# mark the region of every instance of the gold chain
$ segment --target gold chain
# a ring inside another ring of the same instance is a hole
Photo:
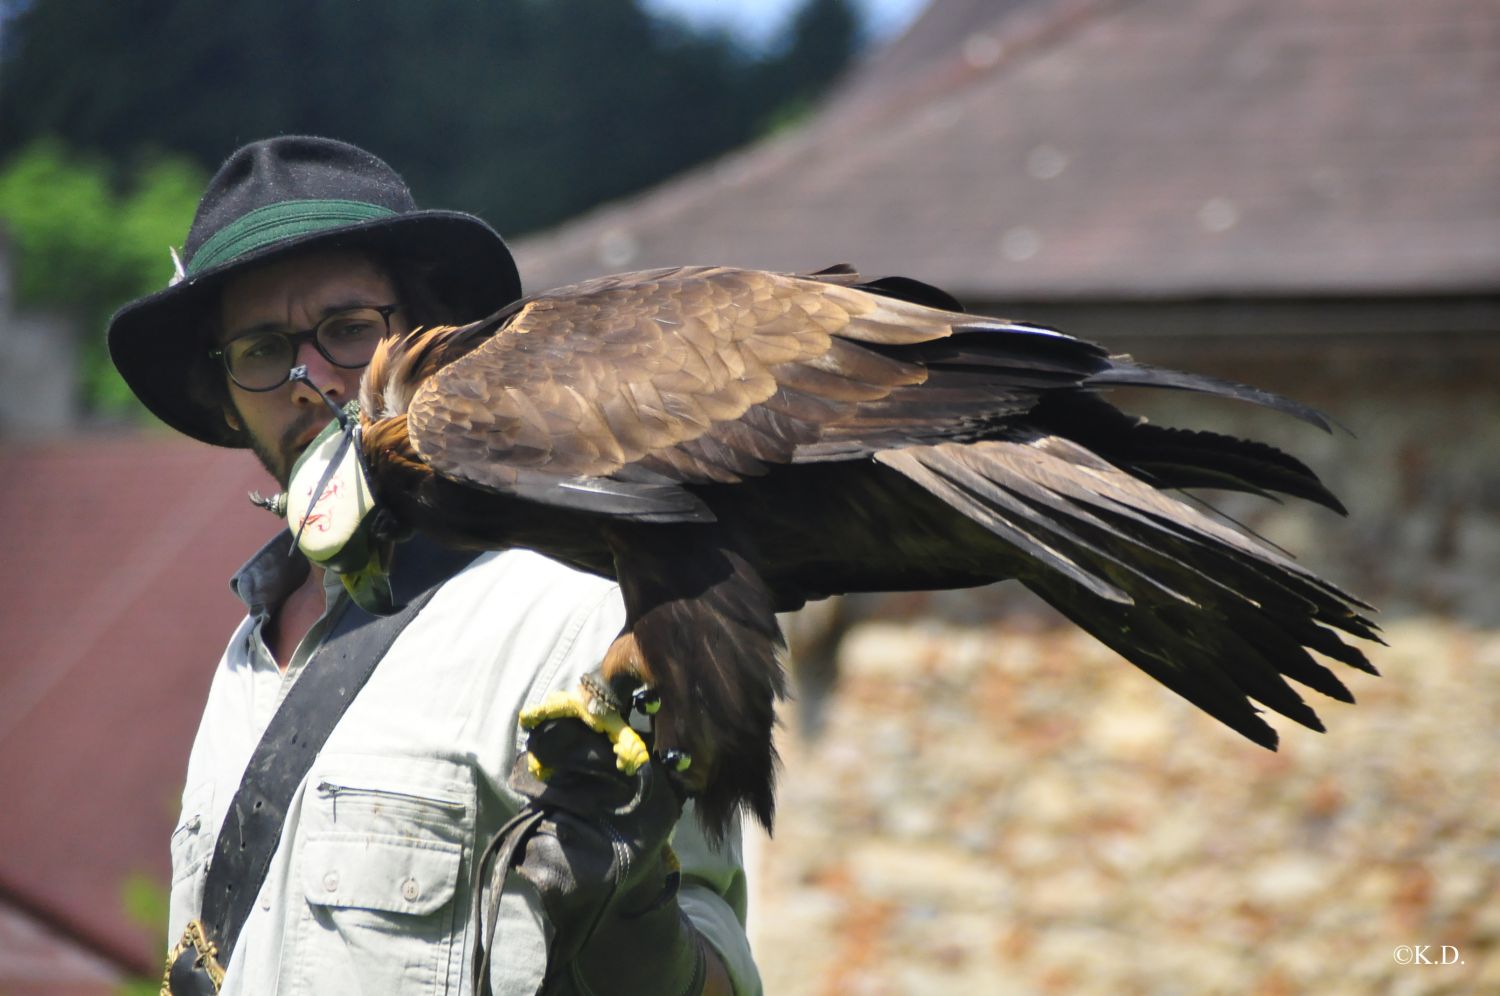
[[[172,996],[170,985],[171,970],[177,959],[191,948],[197,952],[196,966],[202,968],[208,976],[216,993],[220,990],[225,972],[217,959],[217,946],[209,940],[200,922],[195,919],[188,923],[181,938],[168,954],[159,996]]]

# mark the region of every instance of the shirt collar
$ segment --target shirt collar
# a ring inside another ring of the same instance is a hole
[[[252,616],[259,618],[266,616],[284,601],[286,597],[305,581],[310,569],[305,556],[293,548],[290,529],[284,529],[266,544],[239,569],[230,580],[230,589],[248,608]]]

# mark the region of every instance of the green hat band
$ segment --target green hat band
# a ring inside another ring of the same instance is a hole
[[[253,251],[303,235],[354,223],[396,215],[395,211],[378,205],[357,201],[325,199],[285,201],[250,211],[223,228],[201,246],[187,265],[186,272],[190,276]]]

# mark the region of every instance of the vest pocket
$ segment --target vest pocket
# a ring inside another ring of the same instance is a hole
[[[417,841],[407,838],[335,835],[308,840],[302,862],[302,883],[307,902],[315,907],[362,909],[421,916],[436,913],[454,897],[462,858],[462,848],[456,844]]]
[[[296,878],[306,903],[297,941],[295,991],[324,994],[386,992],[436,993],[448,991],[455,980],[455,938],[467,913],[463,879],[467,843],[473,834],[473,784],[467,767],[425,758],[416,771],[410,758],[371,769],[327,768],[309,778]]]

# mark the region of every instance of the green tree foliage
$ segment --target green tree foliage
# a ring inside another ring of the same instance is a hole
[[[184,153],[210,169],[244,141],[277,133],[318,133],[345,138],[375,150],[407,176],[420,202],[473,210],[511,236],[549,225],[594,204],[632,192],[748,140],[789,100],[805,102],[846,65],[857,40],[848,0],[812,0],[789,47],[762,60],[752,59],[723,37],[698,35],[646,15],[630,0],[271,0],[259,3],[219,4],[190,0],[9,0],[12,15],[0,70],[0,157],[43,134],[56,134],[74,147],[129,163],[144,146]]]
[[[120,887],[122,909],[126,920],[149,931],[157,940],[151,951],[166,952],[169,946],[165,931],[169,913],[169,891],[166,884],[143,872],[132,872],[126,876]],[[157,977],[130,979],[116,987],[115,996],[156,996],[160,991],[161,979]]]
[[[773,97],[770,122],[778,127],[807,113],[818,98],[846,67],[851,55],[860,46],[861,28],[859,19],[849,0],[807,0],[795,18],[788,42],[776,57],[762,64],[759,69],[763,89]]]
[[[84,392],[96,409],[108,412],[133,408],[133,399],[108,362],[101,332],[111,311],[122,302],[163,288],[172,273],[167,247],[180,244],[206,179],[202,169],[177,156],[146,159],[121,179],[100,159],[71,156],[55,139],[40,139],[25,148],[0,169],[0,220],[13,249],[13,275],[16,298],[21,305],[70,312],[85,332],[81,349]]]
[[[860,35],[848,0],[808,0],[786,45],[759,58],[738,50],[726,36],[701,35],[644,14],[632,0],[277,0],[231,4],[183,0],[0,0],[0,215],[16,244],[22,300],[72,310],[82,318],[85,392],[98,410],[111,411],[132,401],[106,361],[99,332],[113,306],[164,286],[168,245],[180,245],[207,173],[244,142],[279,133],[325,133],[377,151],[407,177],[420,204],[471,210],[511,237],[555,223],[592,206],[633,192],[743,143],[800,112],[848,65]]]

